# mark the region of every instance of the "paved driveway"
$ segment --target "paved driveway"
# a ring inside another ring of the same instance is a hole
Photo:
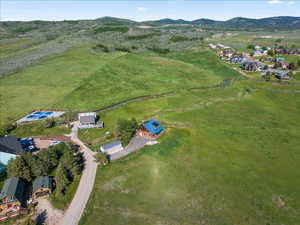
[[[110,159],[112,160],[116,160],[125,156],[131,153],[132,152],[136,151],[141,148],[145,146],[145,145],[151,140],[144,137],[142,137],[138,135],[134,136],[127,147],[122,151],[120,151],[110,155]]]
[[[78,130],[78,121],[73,124],[72,132],[70,136],[73,142],[81,146],[81,150],[84,154],[85,162],[85,168],[83,171],[79,185],[71,203],[68,208],[63,217],[59,225],[76,225],[78,224],[86,205],[93,188],[94,182],[96,175],[97,168],[97,164],[94,160],[94,152],[87,147],[79,140],[77,136]]]

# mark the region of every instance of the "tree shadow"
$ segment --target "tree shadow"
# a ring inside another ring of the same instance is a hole
[[[47,217],[47,210],[43,210],[37,217],[36,220],[36,224],[39,225],[44,225],[46,221]]]

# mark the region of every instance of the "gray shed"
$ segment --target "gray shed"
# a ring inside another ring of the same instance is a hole
[[[109,143],[100,147],[100,151],[104,153],[109,154],[115,152],[120,151],[124,149],[121,142],[119,141],[115,141],[110,143]]]

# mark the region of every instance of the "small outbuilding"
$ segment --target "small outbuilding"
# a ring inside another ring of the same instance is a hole
[[[49,195],[52,191],[53,184],[53,180],[52,177],[48,176],[39,176],[41,177],[37,177],[33,182],[33,184],[32,195],[33,199],[47,195]]]
[[[25,184],[20,178],[14,177],[6,180],[0,194],[0,210],[8,210],[12,209],[13,210],[19,210],[24,200],[25,190]]]
[[[137,132],[140,136],[156,137],[158,135],[162,132],[164,128],[155,120],[151,120],[144,122],[140,127]]]
[[[124,150],[124,149],[121,142],[118,140],[119,141],[115,141],[107,144],[100,147],[100,151],[107,154],[110,154]]]

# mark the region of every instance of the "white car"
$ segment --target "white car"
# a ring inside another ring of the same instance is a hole
[[[59,141],[52,141],[50,144],[50,146],[52,146],[62,143]]]

